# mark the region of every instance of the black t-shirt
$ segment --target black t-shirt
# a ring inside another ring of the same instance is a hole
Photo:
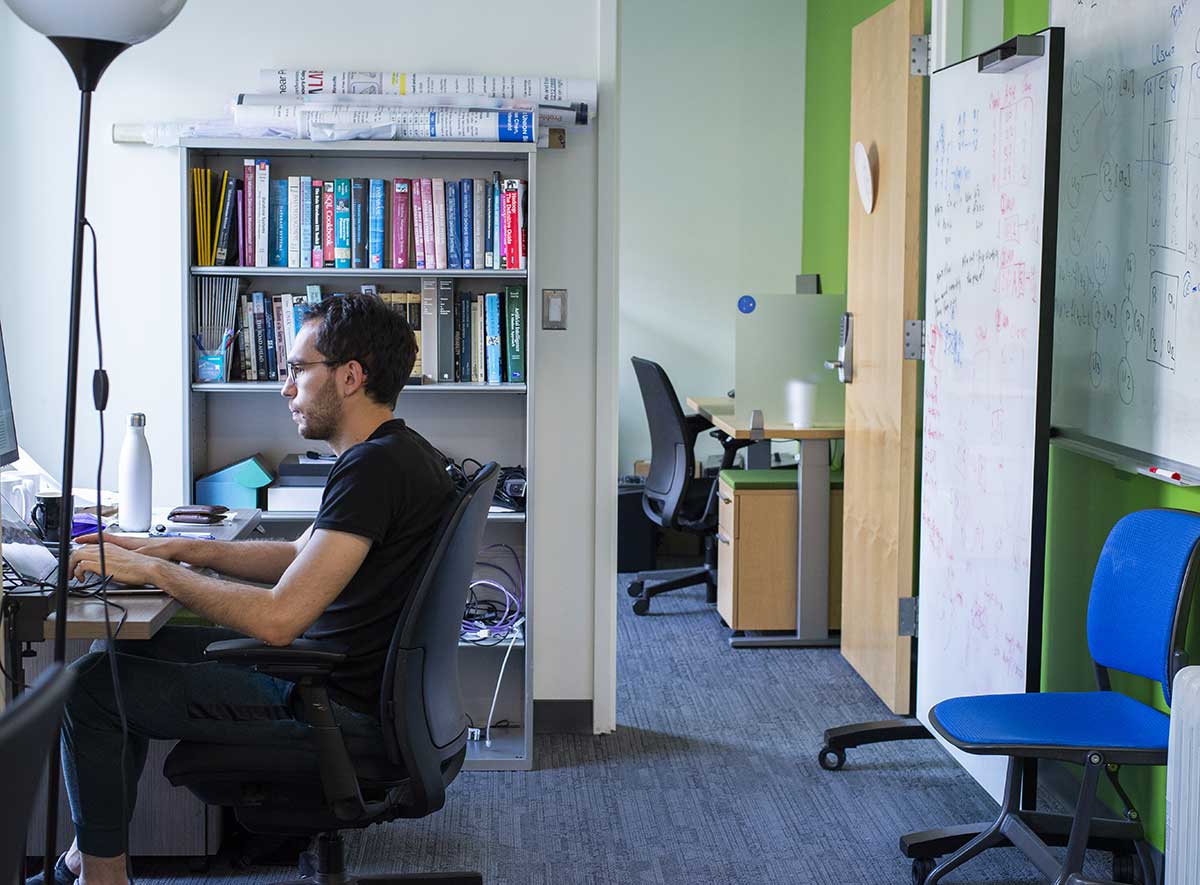
[[[377,715],[382,676],[388,650],[401,608],[413,590],[441,522],[456,498],[443,455],[399,418],[382,423],[368,439],[341,453],[331,471],[314,525],[316,529],[336,530],[369,538],[372,543],[365,560],[343,590],[303,634],[305,639],[338,641],[349,646],[348,658],[332,673],[328,691],[332,700],[357,710]]]

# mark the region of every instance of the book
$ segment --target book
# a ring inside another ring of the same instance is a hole
[[[233,238],[235,229],[237,180],[226,172],[223,176],[223,191],[220,202],[220,217],[217,229],[213,259],[213,265],[226,265],[232,252]]]
[[[435,269],[448,269],[447,258],[446,191],[444,180],[440,178],[433,178],[432,183],[432,209],[434,224],[434,239],[436,259]]]
[[[334,201],[335,249],[335,267],[340,268],[351,268],[351,214],[350,210],[351,184],[349,179],[340,178],[335,180]]]
[[[407,320],[416,340],[417,350],[416,356],[411,374],[414,378],[419,379],[423,378],[423,361],[422,348],[423,338],[421,301],[421,292],[406,292]]]
[[[287,181],[287,257],[286,266],[290,268],[300,268],[301,241],[302,233],[301,225],[300,176],[288,176]]]
[[[242,240],[243,246],[240,257],[240,263],[244,266],[256,266],[256,193],[255,188],[257,176],[255,159],[247,158],[243,161],[243,186],[244,202],[242,218],[243,234]]]
[[[408,179],[396,178],[393,182],[392,221],[392,252],[391,267],[396,268],[411,268],[410,236],[412,211],[411,206],[411,195],[412,181]]]
[[[359,177],[350,179],[350,208],[351,218],[350,222],[351,268],[367,268],[367,249],[368,222],[367,217],[367,179]]]
[[[458,183],[452,180],[445,185],[446,202],[446,235],[448,268],[453,269],[462,269],[461,248],[461,232],[459,214],[459,190]]]
[[[422,277],[421,282],[420,305],[420,318],[422,357],[422,376],[436,381],[438,364],[437,303],[437,278]]]
[[[285,365],[288,352],[285,342],[285,320],[282,309],[282,294],[271,295],[271,308],[274,322],[276,369],[272,380],[282,380],[286,372]]]
[[[281,351],[285,356],[291,353],[296,333],[296,312],[294,306],[294,296],[289,293],[285,293],[280,296],[280,305],[282,337],[282,344]]]
[[[311,246],[311,268],[322,268],[324,264],[324,237],[325,233],[323,229],[323,181],[318,179],[311,182],[310,200],[311,206],[311,229],[312,233]]]
[[[461,294],[456,303],[456,321],[455,344],[457,357],[456,380],[463,382],[468,382],[472,380],[472,358],[471,335],[472,305],[474,301],[474,296],[467,294]]]
[[[237,256],[231,255],[227,263],[235,266],[239,265],[242,259],[246,254],[245,244],[244,203],[244,182],[237,182],[236,204],[237,202],[235,217],[237,221],[238,234],[235,239],[237,246]]]
[[[323,267],[336,267],[335,200],[335,180],[326,179],[323,183],[322,201],[323,257]]]
[[[304,268],[312,268],[312,177],[301,175],[299,186],[299,211],[300,215],[299,234],[300,239],[299,248],[299,267]]]
[[[474,268],[479,269],[485,268],[485,215],[486,210],[485,183],[483,179],[471,179],[472,193],[472,240],[473,250],[472,259]]]
[[[264,330],[267,373],[266,380],[273,381],[278,380],[276,343],[274,322],[273,297],[263,294],[263,301]]]
[[[288,259],[287,253],[288,231],[288,183],[286,179],[271,179],[270,184],[269,211],[269,267],[286,267]]]
[[[242,327],[241,331],[243,364],[243,379],[249,381],[258,381],[256,350],[254,305],[252,295],[246,293],[241,296]]]
[[[367,214],[368,218],[367,231],[367,266],[372,269],[382,269],[385,240],[385,209],[386,205],[385,184],[384,179],[370,178],[367,183]]]
[[[437,369],[437,382],[455,382],[454,317],[454,278],[437,278],[437,354],[438,358]]]
[[[423,232],[426,269],[434,269],[438,268],[437,259],[435,228],[436,228],[433,211],[433,188],[432,179],[426,178],[420,180],[422,188]]]
[[[495,226],[494,222],[495,206],[494,192],[491,181],[483,180],[483,188],[486,194],[485,221],[485,242],[484,265],[486,269],[492,269],[498,266],[495,260]]]
[[[265,312],[265,297],[263,292],[254,292],[252,296],[254,347],[255,345],[255,361],[257,380],[264,381],[270,380],[269,365],[267,358]]]
[[[500,314],[500,293],[485,293],[485,349],[486,383],[493,384],[501,383],[501,350],[502,346]]]
[[[472,325],[470,343],[472,358],[472,373],[469,380],[475,383],[483,383],[486,379],[485,355],[484,346],[484,313],[479,295],[472,298],[471,309]]]
[[[424,212],[422,202],[423,185],[421,179],[412,179],[413,250],[415,267],[419,269],[426,269],[426,255],[424,241]]]
[[[504,357],[506,368],[506,381],[513,383],[526,383],[525,366],[525,314],[523,285],[511,285],[505,287],[505,302],[504,306],[506,330]]]
[[[254,233],[255,248],[253,266],[260,267],[270,266],[270,230],[271,226],[270,199],[271,182],[269,177],[270,165],[269,160],[260,159],[256,161],[256,170],[254,190],[255,234]]]
[[[468,178],[460,180],[459,185],[460,242],[461,264],[462,269],[474,269],[474,248],[473,241],[474,219],[473,196],[474,192],[472,180]]]
[[[524,209],[526,197],[526,181],[519,179],[505,179],[503,183],[503,220],[504,238],[503,267],[510,269],[524,269],[526,263],[525,250]]]
[[[500,171],[494,171],[492,181],[493,203],[493,227],[494,233],[493,248],[494,252],[493,259],[493,269],[504,269],[504,236],[502,220],[503,208],[501,185],[501,175]]]

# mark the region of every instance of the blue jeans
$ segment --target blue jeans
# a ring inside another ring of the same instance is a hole
[[[125,764],[128,815],[132,816],[139,778],[145,763],[150,739],[273,745],[310,741],[307,725],[295,717],[291,700],[294,683],[224,663],[204,660],[203,649],[212,642],[241,637],[235,631],[216,627],[166,626],[149,641],[117,640],[115,646],[117,669],[129,733]],[[111,857],[122,854],[129,817],[121,817],[121,754],[122,735],[105,641],[95,642],[90,653],[71,663],[79,678],[65,709],[61,747],[64,778],[80,851],[90,856]],[[333,712],[346,737],[369,741],[382,748],[384,739],[377,718],[333,703]]]

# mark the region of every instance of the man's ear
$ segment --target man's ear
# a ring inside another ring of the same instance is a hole
[[[341,366],[341,388],[344,396],[349,396],[365,387],[366,373],[361,363],[356,360],[351,360]]]

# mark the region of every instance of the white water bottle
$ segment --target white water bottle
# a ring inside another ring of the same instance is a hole
[[[150,529],[152,505],[152,470],[150,453],[145,434],[145,415],[141,413],[131,413],[120,456],[118,484],[119,505],[118,520],[123,531],[144,532]]]

